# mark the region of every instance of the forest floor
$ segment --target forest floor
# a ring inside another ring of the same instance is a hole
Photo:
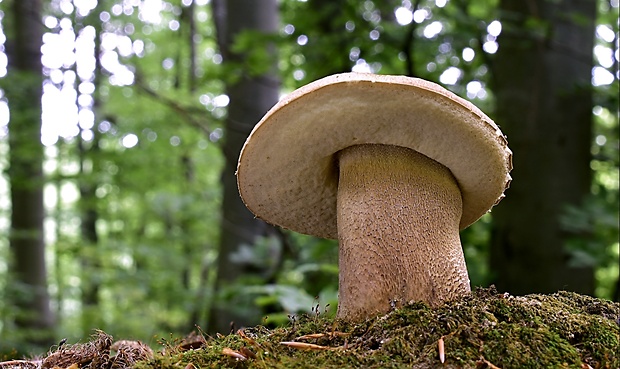
[[[65,345],[38,362],[0,363],[0,369],[44,368],[57,369],[104,368],[171,369],[220,368],[495,368],[620,368],[620,303],[562,291],[551,295],[534,294],[520,297],[497,293],[493,288],[477,290],[468,296],[433,309],[422,303],[414,303],[361,323],[354,324],[326,318],[318,314],[301,316],[286,327],[271,329],[260,326],[240,330],[233,334],[211,337],[199,332],[173,342],[166,342],[156,351],[138,341],[115,341],[104,332],[97,331],[88,343]]]

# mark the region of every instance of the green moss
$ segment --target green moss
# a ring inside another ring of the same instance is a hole
[[[438,340],[443,339],[446,359],[443,366],[447,368],[483,368],[496,366],[502,368],[576,368],[620,368],[619,352],[620,348],[620,304],[567,292],[550,295],[532,295],[517,297],[497,293],[492,289],[480,289],[468,296],[434,309],[420,303],[415,303],[376,318],[355,324],[313,316],[303,317],[286,327],[272,330],[262,327],[256,327],[244,330],[244,337],[239,334],[209,338],[203,348],[172,354],[174,347],[167,347],[168,354],[158,354],[153,361],[138,364],[136,368],[185,368],[190,362],[197,368],[332,368],[353,367],[376,368],[426,368],[439,366]],[[283,345],[287,341],[310,343],[328,348],[321,350],[304,350]],[[226,349],[247,355],[248,360],[240,360],[225,354]],[[324,334],[319,337],[300,339],[303,335]]]

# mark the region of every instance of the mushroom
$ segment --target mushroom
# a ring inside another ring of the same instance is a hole
[[[292,92],[276,104],[253,129],[241,151],[237,172],[238,187],[245,205],[258,217],[269,223],[301,233],[339,240],[339,293],[338,318],[359,320],[382,313],[413,300],[434,306],[470,293],[470,283],[458,232],[473,223],[501,200],[510,183],[511,155],[506,139],[496,124],[472,104],[436,84],[416,78],[356,73],[343,73],[320,79]]]

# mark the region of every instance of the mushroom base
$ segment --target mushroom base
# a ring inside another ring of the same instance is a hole
[[[413,300],[426,302],[433,306],[471,292],[469,280],[459,236],[459,224],[462,212],[462,202],[460,190],[451,172],[441,164],[411,149],[387,145],[365,144],[350,147],[338,152],[339,176],[337,207],[337,216],[339,239],[339,262],[340,268],[338,317],[350,320],[358,320],[382,313]]]

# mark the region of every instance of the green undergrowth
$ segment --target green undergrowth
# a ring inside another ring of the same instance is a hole
[[[138,363],[135,368],[327,368],[359,367],[368,368],[583,368],[619,368],[620,304],[568,292],[561,292],[551,295],[530,295],[518,297],[498,293],[492,288],[478,290],[466,297],[433,309],[418,302],[392,311],[385,315],[356,324],[314,316],[305,316],[292,321],[288,327],[273,329],[258,326],[225,336],[204,337],[204,342],[196,348],[183,351],[181,345],[168,343],[151,361]],[[440,363],[439,340],[443,341],[445,362]],[[296,342],[287,345],[281,342]]]

